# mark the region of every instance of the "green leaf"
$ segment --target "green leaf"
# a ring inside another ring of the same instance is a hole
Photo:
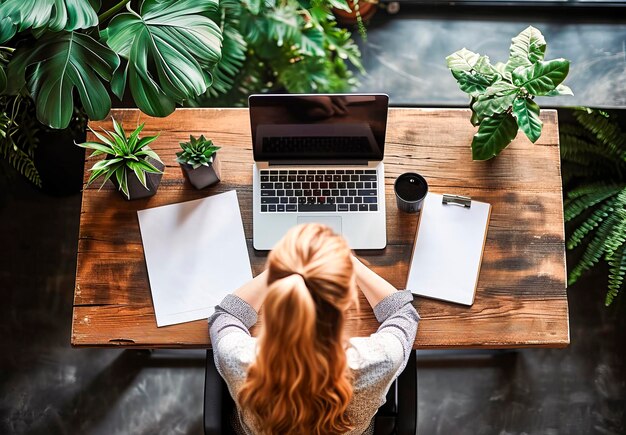
[[[451,72],[457,81],[461,90],[473,96],[478,97],[479,94],[483,92],[491,85],[493,80],[481,74],[464,71],[452,70]]]
[[[545,96],[563,96],[567,95],[572,96],[574,95],[572,90],[567,86],[562,84],[560,84],[553,90],[545,94]]]
[[[157,168],[149,162],[146,160],[140,160],[136,162],[133,162],[137,167],[146,172],[159,174],[163,172]]]
[[[475,72],[489,77],[494,76],[502,76],[499,72],[495,67],[490,64],[490,60],[488,56],[484,55],[479,57],[476,63],[473,68]]]
[[[114,150],[109,146],[96,142],[86,142],[82,143],[76,143],[77,146],[84,148],[96,150],[101,152],[102,153],[113,155],[114,154]]]
[[[11,38],[17,33],[29,29],[41,32],[47,30],[51,32],[70,31],[89,28],[98,25],[98,18],[96,12],[88,1],[80,0],[6,0],[0,3],[0,44],[5,42]]]
[[[516,98],[513,103],[513,113],[516,117],[518,126],[526,135],[531,142],[535,143],[541,135],[542,127],[542,122],[539,117],[540,113],[540,108],[533,100],[525,98]]]
[[[119,61],[116,54],[87,35],[73,32],[67,32],[46,34],[43,38],[18,46],[8,66],[8,75],[11,93],[19,93],[25,84],[35,100],[37,117],[40,122],[53,128],[66,128],[71,120],[74,108],[73,91],[77,90],[83,107],[90,119],[103,119],[109,112],[111,105],[110,97],[101,79],[109,81]]]
[[[546,42],[543,36],[539,30],[530,26],[512,39],[512,43],[510,47],[510,54],[506,69],[512,71],[521,66],[527,67],[533,64],[543,60],[546,48]]]
[[[100,160],[93,165],[92,170],[96,170],[105,169],[108,167],[124,160],[121,156],[117,158]]]
[[[148,189],[146,181],[146,176],[143,168],[140,164],[139,162],[130,161],[126,163],[129,168],[133,170],[135,174],[143,186],[147,189]]]
[[[351,8],[346,0],[328,0],[329,5],[333,8],[341,10],[348,12],[352,12]]]
[[[127,182],[127,177],[126,170],[125,166],[121,166],[116,169],[115,174],[117,182],[118,182],[119,188],[129,200],[130,198]]]
[[[510,113],[485,118],[481,123],[478,131],[474,136],[472,143],[472,158],[475,160],[487,160],[497,155],[516,137],[518,129],[517,123],[512,115]]]
[[[210,72],[221,57],[222,33],[217,24],[206,15],[218,12],[218,0],[208,0],[201,2],[193,0],[146,0],[142,3],[140,13],[132,11],[115,16],[101,35],[109,47],[128,61],[127,71],[118,74],[115,81],[116,94],[120,94],[125,82],[123,75],[127,75],[130,89],[135,102],[142,111],[153,116],[165,116],[173,112],[176,103],[205,93],[211,82]]]
[[[514,84],[520,87],[524,87],[528,92],[534,95],[545,95],[556,88],[566,77],[569,71],[570,61],[561,58],[543,62],[538,62],[528,67],[521,67],[513,71],[512,76]]]
[[[1,62],[0,64],[0,94],[2,94],[6,88],[7,83],[7,79],[4,66]]]
[[[447,67],[452,70],[463,71],[471,71],[481,55],[470,51],[464,48],[446,57]]]
[[[126,141],[127,136],[122,126],[116,121],[114,117],[112,117],[113,126],[115,131],[123,141]]]
[[[481,119],[487,117],[502,113],[508,110],[512,105],[517,95],[518,89],[510,84],[506,84],[506,86],[499,85],[495,88],[490,88],[486,90],[485,94],[479,96],[476,101],[472,106],[473,109]]]
[[[608,262],[610,266],[609,273],[608,291],[605,300],[605,305],[608,306],[612,303],[617,296],[624,283],[624,278],[626,275],[626,250],[623,245],[614,255],[612,255]]]
[[[302,32],[300,43],[300,51],[308,55],[319,56],[325,56],[324,45],[324,33],[320,29],[313,27],[307,28]]]
[[[136,150],[140,150],[144,148],[146,146],[155,141],[159,136],[160,135],[155,135],[157,136],[151,136],[140,139],[135,147]]]

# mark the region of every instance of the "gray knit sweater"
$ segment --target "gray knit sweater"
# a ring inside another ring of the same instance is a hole
[[[373,428],[372,419],[380,406],[385,402],[386,394],[392,382],[403,370],[408,360],[416,334],[419,316],[411,303],[413,297],[409,291],[398,291],[382,300],[374,309],[375,316],[381,324],[376,333],[366,337],[354,337],[349,340],[350,346],[346,349],[348,365],[353,375],[353,396],[347,410],[354,427],[350,434],[370,434]],[[235,295],[227,295],[209,319],[210,335],[217,369],[228,385],[231,396],[237,401],[237,396],[246,378],[248,366],[255,360],[257,339],[249,334],[249,329],[257,322],[257,312],[247,303]],[[250,415],[238,407],[239,412],[235,424],[239,432],[249,434],[259,433]]]

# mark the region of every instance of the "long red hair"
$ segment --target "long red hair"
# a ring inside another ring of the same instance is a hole
[[[317,224],[309,224],[296,227],[289,231],[268,256],[268,278],[269,292],[264,303],[264,323],[260,332],[256,359],[248,369],[247,378],[238,396],[240,406],[251,414],[258,428],[265,434],[332,434],[343,433],[351,429],[351,421],[345,412],[352,397],[352,385],[346,359],[344,329],[346,311],[355,300],[354,272],[349,248],[343,238],[335,234],[327,227]]]

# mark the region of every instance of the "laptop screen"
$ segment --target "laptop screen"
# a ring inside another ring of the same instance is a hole
[[[327,161],[345,161],[356,160],[379,161],[383,159],[388,106],[388,96],[383,94],[319,94],[315,95],[285,94],[283,95],[250,95],[249,102],[254,157],[255,161],[275,161],[279,160],[296,162],[304,160]]]

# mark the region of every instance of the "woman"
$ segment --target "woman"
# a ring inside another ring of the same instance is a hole
[[[372,433],[374,414],[384,402],[389,387],[406,365],[415,337],[419,316],[411,304],[411,292],[399,291],[355,258],[343,238],[335,234],[327,227],[317,224],[307,224],[291,229],[268,256],[268,269],[223,300],[209,320],[211,340],[214,351],[216,367],[227,383],[239,411],[234,423],[237,432],[248,434],[351,434]],[[381,325],[376,333],[368,337],[346,338],[344,331],[347,310],[358,303],[357,286],[364,294]],[[258,339],[251,337],[248,329],[256,323],[258,310],[264,305],[264,319]]]

